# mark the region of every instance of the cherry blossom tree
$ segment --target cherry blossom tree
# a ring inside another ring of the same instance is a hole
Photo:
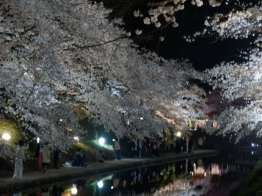
[[[236,143],[241,138],[255,131],[260,138],[262,132],[261,127],[261,91],[260,87],[261,75],[261,54],[260,50],[261,38],[261,5],[244,5],[238,4],[242,11],[233,9],[229,14],[224,15],[218,14],[206,21],[206,25],[212,28],[209,30],[217,32],[222,39],[231,38],[239,39],[247,38],[252,35],[257,37],[254,42],[250,43],[251,48],[246,51],[241,51],[240,56],[244,60],[241,64],[233,61],[229,62],[225,62],[218,66],[217,66],[210,70],[206,70],[206,80],[214,89],[218,88],[221,89],[223,98],[222,98],[221,103],[225,100],[237,103],[232,105],[230,104],[217,116],[212,119],[221,124],[221,134],[232,134],[236,136]],[[206,125],[206,131],[214,132],[215,131]]]
[[[28,131],[32,132],[35,136],[58,146],[61,150],[65,151],[75,142],[87,134],[87,130],[82,130],[77,122],[79,117],[73,111],[80,105],[91,118],[95,119],[96,123],[103,124],[106,131],[112,131],[119,137],[136,135],[140,138],[161,135],[164,127],[176,126],[183,131],[187,131],[188,120],[195,118],[202,114],[199,106],[203,106],[205,91],[197,86],[189,82],[190,79],[203,79],[203,74],[194,70],[191,64],[187,61],[166,60],[148,51],[139,51],[129,38],[130,34],[117,27],[122,23],[122,19],[116,19],[110,23],[107,17],[110,11],[105,9],[102,4],[98,4],[82,0],[59,0],[43,1],[25,0],[17,1],[3,0],[0,5],[0,38],[1,46],[0,64],[1,116],[14,118],[21,127],[25,140]],[[6,143],[2,143],[0,156],[11,156],[12,154]]]

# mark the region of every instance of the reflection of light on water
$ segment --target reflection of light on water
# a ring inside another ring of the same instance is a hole
[[[73,184],[73,188],[71,190],[71,194],[77,194],[77,191],[76,184]]]
[[[204,195],[210,189],[209,187],[211,178],[210,177],[206,177],[207,180],[199,180],[195,181],[192,183],[189,182],[189,179],[186,178],[182,179],[176,179],[172,181],[174,182],[169,182],[167,185],[163,186],[158,189],[155,190],[154,195],[171,195],[176,196],[181,195]],[[195,186],[202,186],[202,189],[198,190],[194,189],[197,187]]]
[[[209,174],[214,175],[218,175],[219,173],[219,165],[214,163],[212,163],[211,166],[211,171],[209,170],[205,171],[204,167],[202,166],[200,166],[194,167],[194,174],[197,175],[203,175],[206,171],[206,175],[211,175]]]

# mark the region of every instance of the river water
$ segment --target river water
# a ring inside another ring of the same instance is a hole
[[[126,196],[131,195],[178,196],[195,196],[199,195],[208,196],[228,196],[238,188],[257,162],[257,156],[261,154],[261,152],[253,151],[243,151],[236,153],[227,151],[216,157],[212,157],[194,160],[194,159],[154,166],[149,166],[128,171],[112,173],[111,175],[101,176],[95,176],[65,183],[57,183],[47,187],[36,188],[29,191],[9,194],[13,196],[69,196],[73,195],[80,196]]]

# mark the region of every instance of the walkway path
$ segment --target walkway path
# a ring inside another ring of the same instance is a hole
[[[64,167],[57,170],[53,169],[48,170],[49,173],[45,174],[40,172],[25,173],[23,176],[23,180],[13,180],[11,176],[6,178],[0,178],[0,194],[11,192],[32,189],[45,186],[51,185],[57,182],[69,181],[86,177],[96,175],[101,175],[114,173],[116,171],[120,171],[129,170],[133,168],[140,167],[145,167],[149,165],[156,165],[165,163],[170,162],[174,162],[188,159],[192,159],[213,156],[217,156],[217,151],[213,150],[198,150],[193,153],[171,154],[167,155],[157,158],[131,158],[119,160],[108,161],[108,163],[95,163],[91,164],[91,167],[86,168],[76,167],[66,168]]]

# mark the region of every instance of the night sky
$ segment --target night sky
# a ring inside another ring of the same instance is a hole
[[[208,16],[212,16],[216,13],[226,13],[233,8],[234,0],[228,6],[224,3],[220,6],[215,8],[210,6],[207,0],[204,0],[204,5],[201,7],[193,6],[189,0],[185,4],[185,9],[179,11],[175,14],[176,20],[179,24],[179,27],[175,28],[171,25],[159,31],[153,33],[149,33],[156,29],[153,24],[150,26],[143,24],[143,18],[147,15],[149,8],[144,6],[137,6],[114,3],[114,0],[103,0],[105,6],[114,10],[110,15],[111,18],[122,17],[125,23],[124,27],[128,32],[132,32],[134,42],[138,44],[141,48],[144,47],[167,59],[178,59],[185,58],[190,60],[196,70],[202,71],[207,68],[211,68],[224,61],[228,62],[231,61],[240,62],[244,61],[239,57],[239,51],[248,49],[250,47],[250,43],[254,38],[235,40],[233,39],[220,40],[216,42],[217,36],[213,35],[211,36],[206,33],[205,36],[198,37],[195,42],[189,43],[185,41],[184,36],[193,36],[194,33],[198,31],[202,32],[205,27],[204,22]],[[141,29],[145,33],[150,35],[140,36],[135,36],[135,29]],[[139,9],[144,15],[144,17],[134,17],[133,12]],[[165,38],[164,42],[159,42],[159,38],[162,34]],[[165,19],[160,17],[158,21],[162,21]],[[251,2],[258,2],[255,0]]]

